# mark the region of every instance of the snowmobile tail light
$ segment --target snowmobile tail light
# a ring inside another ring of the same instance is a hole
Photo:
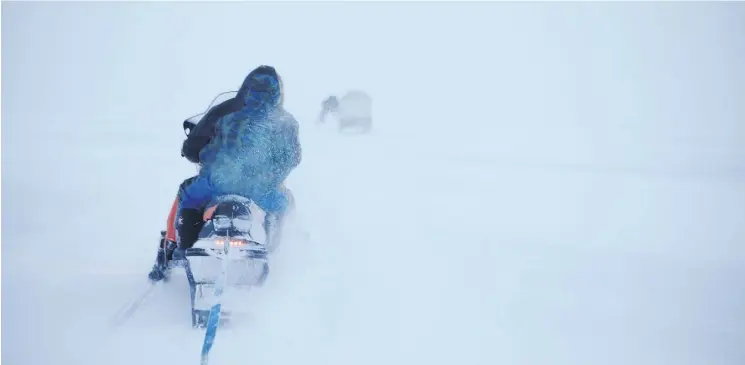
[[[248,243],[246,240],[242,239],[229,239],[231,240],[227,240],[229,243],[231,247],[235,247],[247,245]],[[226,240],[224,239],[217,239],[216,241],[215,239],[215,244],[219,246],[224,246]]]

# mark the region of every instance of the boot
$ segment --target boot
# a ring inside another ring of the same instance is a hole
[[[148,276],[149,279],[153,282],[157,282],[161,280],[167,279],[170,269],[169,264],[173,257],[173,252],[176,247],[176,243],[166,239],[166,231],[161,231],[161,237],[155,263]]]

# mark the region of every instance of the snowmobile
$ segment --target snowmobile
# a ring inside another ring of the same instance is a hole
[[[185,249],[174,248],[172,259],[165,263],[171,270],[167,270],[163,282],[171,280],[172,268],[183,267],[189,289],[191,320],[192,327],[206,330],[201,352],[201,365],[207,365],[209,353],[214,343],[217,329],[233,321],[238,311],[232,310],[243,306],[247,300],[242,294],[252,292],[251,288],[262,287],[269,274],[268,256],[274,251],[278,242],[277,220],[269,217],[249,198],[236,195],[222,195],[214,198],[207,206],[203,214],[204,223],[193,246]],[[153,282],[139,295],[135,297],[116,313],[111,320],[111,325],[117,327],[125,323],[151,297],[161,281]],[[205,112],[186,119],[183,123],[184,133],[188,136],[203,116],[222,98],[221,102],[237,91],[221,93],[215,98]],[[254,238],[252,230],[260,215],[264,215],[263,226],[259,224],[264,237]],[[166,244],[166,232],[161,230],[161,244]],[[232,303],[240,303],[234,309]]]
[[[211,308],[221,302],[220,298],[224,289],[247,289],[263,285],[269,272],[268,255],[269,251],[265,245],[255,240],[250,232],[254,222],[254,209],[260,209],[248,198],[235,195],[217,196],[205,211],[204,218],[205,223],[199,234],[197,242],[190,248],[183,250],[175,249],[173,258],[174,266],[184,266],[190,290],[192,328],[203,328],[207,326]],[[186,119],[183,123],[184,133],[188,135],[205,112]],[[235,91],[219,94],[207,109],[231,96]],[[231,311],[220,311],[221,323],[230,321]]]
[[[327,115],[331,114],[337,120],[338,124],[337,131],[340,133],[348,133],[352,131],[359,133],[367,133],[371,131],[372,127],[372,101],[370,96],[363,91],[353,90],[348,92],[340,98],[333,96],[328,97],[322,104],[322,109],[318,121],[319,125],[325,123]]]
[[[222,311],[223,289],[244,289],[263,285],[269,272],[269,266],[267,258],[272,249],[266,245],[267,240],[257,240],[253,238],[251,229],[254,223],[254,213],[264,213],[247,197],[231,196],[217,196],[208,206],[203,217],[205,222],[194,245],[188,249],[174,249],[172,259],[165,264],[171,269],[183,266],[189,287],[192,327],[199,328],[209,327],[210,311],[216,307],[221,309],[215,317],[223,324],[230,321],[231,311]],[[159,286],[151,282],[145,290],[134,297],[115,313],[110,324],[117,327],[128,321],[148,300]],[[202,117],[215,105],[235,95],[238,91],[229,91],[220,94],[214,99],[206,111],[186,119],[183,123],[184,133],[188,136]],[[166,231],[160,231],[161,244],[166,244]],[[168,269],[164,282],[170,281],[172,275],[172,271]]]
[[[194,246],[184,250],[175,250],[173,260],[181,260],[185,269],[190,291],[192,327],[205,327],[211,310],[224,288],[239,289],[247,289],[262,285],[269,274],[268,252],[265,246],[252,237],[253,214],[251,210],[251,200],[235,195],[217,197],[215,205],[205,211],[205,223]],[[231,311],[221,312],[221,318],[229,320]],[[223,274],[228,278],[219,285]]]

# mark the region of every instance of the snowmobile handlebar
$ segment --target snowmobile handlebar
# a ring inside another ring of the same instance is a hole
[[[184,132],[186,134],[187,138],[191,132],[196,126],[196,124],[188,120],[186,120],[183,122],[183,126]]]

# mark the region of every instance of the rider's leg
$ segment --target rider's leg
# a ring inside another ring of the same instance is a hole
[[[176,242],[175,220],[178,209],[178,203],[179,199],[177,195],[172,204],[172,206],[167,219],[166,231],[161,232],[161,236],[154,266],[148,276],[151,281],[158,281],[164,279],[166,276],[168,268],[168,263],[172,260],[174,249],[177,247]],[[179,187],[179,193],[196,179],[196,175],[187,179],[182,182]]]
[[[200,175],[189,184],[179,190],[179,206],[175,226],[178,248],[183,249],[191,248],[198,239],[199,232],[204,225],[203,214],[204,209],[214,195],[214,189],[208,178]]]
[[[282,184],[278,189],[274,190],[254,202],[265,212],[264,225],[263,223],[266,237],[266,241],[265,245],[270,252],[277,248],[281,241],[281,234],[283,230],[286,216],[294,207],[294,197],[291,191]]]

